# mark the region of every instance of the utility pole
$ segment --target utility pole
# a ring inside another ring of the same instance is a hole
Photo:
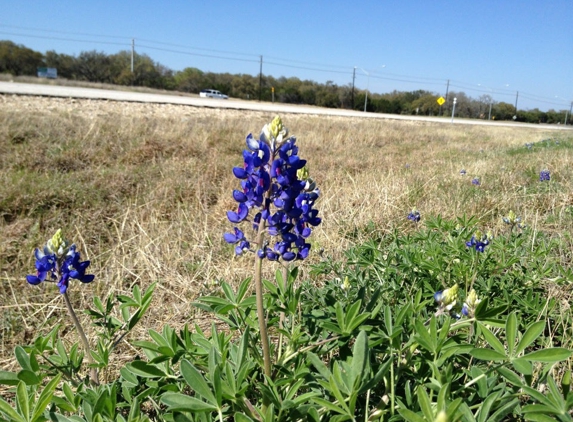
[[[573,110],[573,102],[572,100],[570,107],[569,114],[569,115],[571,119],[571,113]],[[568,124],[567,123],[567,115],[566,113],[564,125]]]
[[[134,44],[134,40],[132,37],[131,52],[131,72],[133,75],[134,71],[134,50],[135,46]]]
[[[354,107],[354,97],[355,85],[355,81],[356,65],[353,70],[353,80],[352,84],[351,101],[351,108],[353,111]]]
[[[514,121],[515,120],[517,119],[518,108],[517,110],[518,95],[518,91],[516,91],[515,109]]]
[[[448,78],[447,83],[447,85],[445,97],[445,101],[444,104],[446,104],[446,112],[447,110],[447,103],[448,105],[447,99],[448,101],[449,85],[450,81]]]
[[[260,59],[260,65],[259,84],[259,102],[261,101],[262,97],[262,77],[263,61],[263,57],[261,54]]]

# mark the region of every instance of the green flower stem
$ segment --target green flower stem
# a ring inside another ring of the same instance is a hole
[[[82,327],[73,308],[69,298],[66,291],[63,295],[70,315],[73,321],[78,332],[90,365],[95,365],[95,361],[91,355],[91,351],[88,340]],[[97,368],[95,366],[91,366],[90,372],[91,382],[96,385],[99,385],[99,381]]]
[[[257,317],[259,321],[259,325],[261,340],[261,344],[263,352],[264,372],[265,376],[270,379],[272,374],[270,351],[269,341],[264,307],[262,275],[262,259],[255,253],[255,271],[254,278],[256,297]],[[263,249],[264,235],[266,227],[264,220],[261,221],[257,235],[257,249]],[[263,403],[264,410],[271,403],[267,403],[268,399],[265,399]]]

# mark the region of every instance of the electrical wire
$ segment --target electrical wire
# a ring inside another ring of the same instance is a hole
[[[356,67],[330,64],[322,64],[271,56],[263,56],[251,53],[244,53],[195,47],[146,39],[137,38],[137,48],[193,56],[235,61],[257,63],[261,62],[266,66],[271,66],[327,73],[341,74],[361,78],[365,76],[355,72]],[[0,27],[16,29],[20,31],[53,34],[61,34],[88,37],[119,39],[125,40],[125,42],[73,38],[4,31],[0,31],[2,35],[45,39],[61,41],[123,46],[131,49],[132,37],[64,31],[41,28],[31,28],[0,23]],[[419,76],[409,76],[377,71],[370,71],[367,76],[374,79],[422,85],[445,85],[446,80],[442,78]],[[498,88],[494,89],[477,86],[454,80],[449,80],[449,88],[481,93],[498,96],[513,96],[515,91],[505,88]],[[516,90],[516,94],[519,98],[551,105],[562,105],[567,101],[558,102],[554,99]],[[148,44],[160,45],[170,47],[178,47],[176,49],[156,47]],[[203,51],[206,53],[197,53],[192,50]],[[231,56],[253,57],[249,58],[232,57]]]

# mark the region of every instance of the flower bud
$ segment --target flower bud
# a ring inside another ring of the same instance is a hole
[[[61,229],[58,229],[54,235],[46,244],[45,250],[47,254],[54,254],[59,257],[64,255],[68,252],[69,248],[69,242],[63,238]]]

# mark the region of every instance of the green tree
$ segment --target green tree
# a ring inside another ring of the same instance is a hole
[[[78,77],[75,73],[76,66],[77,66],[75,57],[70,55],[56,53],[54,50],[49,50],[51,51],[46,52],[44,59],[46,66],[49,67],[56,68],[58,73],[58,77],[70,79],[75,79]]]
[[[43,55],[22,45],[18,45],[10,41],[0,41],[0,73],[9,73],[15,76],[26,75],[37,75],[37,68],[44,66]]]
[[[79,79],[80,79],[92,82],[107,83],[113,83],[112,62],[111,58],[105,54],[106,53],[94,51],[85,51],[81,52],[76,61],[76,65],[75,72]]]

